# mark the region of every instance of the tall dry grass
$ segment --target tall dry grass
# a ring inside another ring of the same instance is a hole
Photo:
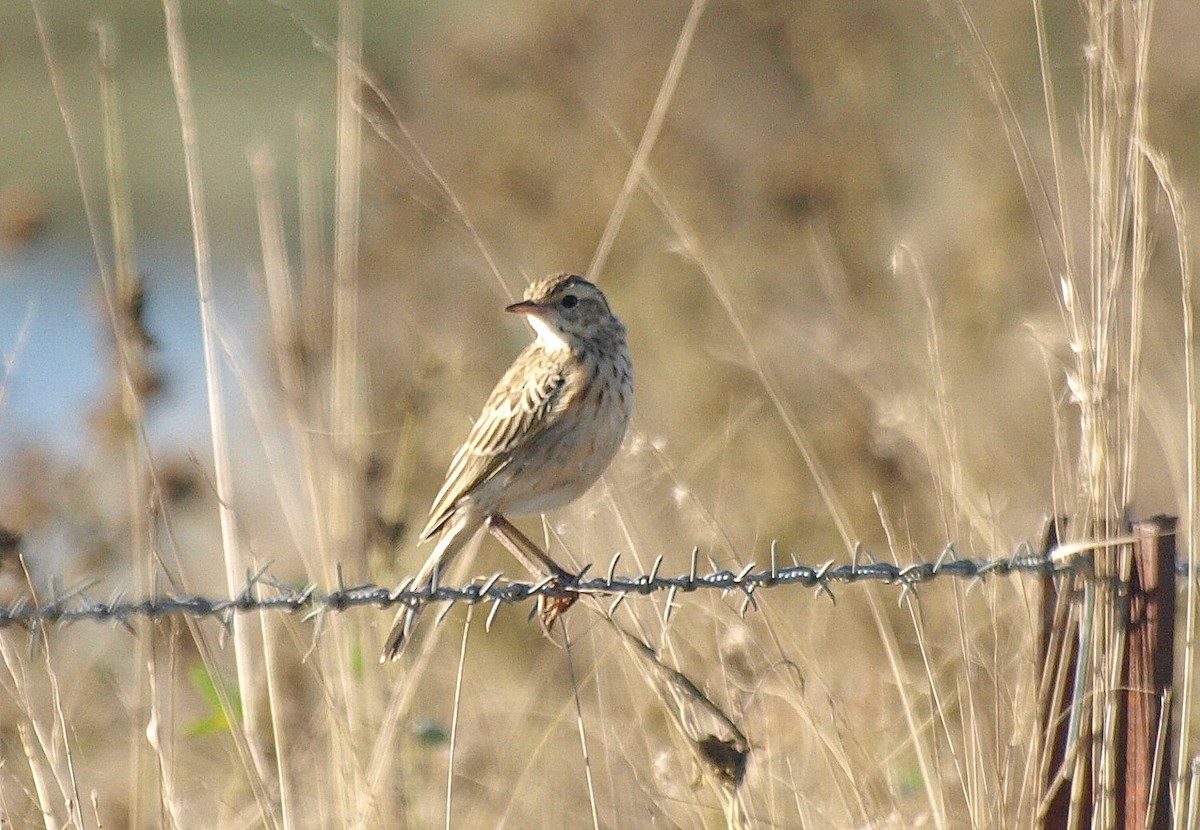
[[[640,573],[766,561],[771,544],[808,562],[851,558],[859,541],[896,562],[931,559],[949,539],[962,556],[1011,552],[1044,512],[1069,515],[1070,542],[1095,542],[1099,575],[1123,573],[1125,510],[1138,508],[1173,453],[1185,452],[1173,482],[1187,552],[1194,550],[1197,412],[1186,195],[1150,131],[1153,4],[1086,2],[1076,16],[1038,4],[1022,14],[1036,60],[1034,92],[1016,82],[988,27],[1003,28],[1006,12],[961,4],[935,9],[967,99],[987,115],[980,160],[955,150],[928,178],[962,176],[958,191],[925,181],[914,168],[938,158],[924,138],[888,146],[887,72],[921,81],[922,60],[874,63],[919,12],[898,6],[879,20],[836,4],[693,4],[646,17],[632,7],[550,6],[510,16],[507,40],[464,15],[444,30],[402,97],[364,63],[362,5],[341,3],[336,36],[290,10],[337,73],[337,147],[328,206],[311,122],[300,114],[299,229],[288,229],[279,184],[287,165],[266,145],[249,148],[260,236],[265,370],[222,327],[214,295],[202,149],[207,133],[193,105],[188,33],[177,0],[164,0],[166,45],[185,158],[212,442],[199,464],[212,497],[200,506],[174,499],[146,428],[153,364],[138,311],[155,286],[137,279],[112,32],[99,28],[108,215],[105,219],[38,2],[40,36],[75,156],[113,336],[117,475],[124,492],[108,518],[128,541],[130,589],[191,591],[215,568],[184,555],[179,530],[195,516],[228,592],[265,565],[284,580],[324,585],[398,581],[417,557],[411,535],[470,411],[526,335],[500,326],[498,307],[541,271],[587,261],[633,332],[640,409],[626,447],[600,486],[541,530],[558,557]],[[12,826],[305,827],[1033,827],[1048,795],[1037,702],[1056,677],[1081,676],[1072,729],[1103,748],[1094,765],[1060,772],[1108,794],[1123,634],[1103,582],[1091,583],[1061,640],[1081,639],[1081,664],[1035,666],[1036,585],[1016,577],[967,585],[943,580],[906,593],[887,586],[846,586],[834,598],[775,587],[753,596],[644,596],[613,606],[581,602],[547,639],[516,610],[449,609],[397,667],[374,664],[390,613],[365,609],[311,620],[235,615],[227,624],[142,620],[131,630],[0,631],[6,705],[0,813]],[[1194,677],[1196,597],[1186,585],[1172,776],[1177,828],[1196,826]],[[248,409],[271,485],[267,493],[244,488],[227,410],[231,382]],[[459,581],[512,565],[487,545],[448,578]],[[270,502],[281,518],[278,536],[255,535],[250,517]],[[956,196],[989,229],[929,205]],[[1114,805],[1105,796],[1092,823],[1111,827]],[[979,234],[973,242],[944,241],[951,228]],[[887,158],[897,145],[919,161]]]

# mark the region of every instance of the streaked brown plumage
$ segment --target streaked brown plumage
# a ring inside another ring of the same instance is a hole
[[[435,547],[412,583],[414,587],[427,586],[485,525],[501,523],[514,531],[505,518],[537,515],[571,503],[589,489],[608,466],[620,445],[632,413],[632,371],[624,325],[611,311],[602,292],[590,282],[572,274],[558,274],[530,285],[525,300],[505,309],[525,315],[538,337],[521,353],[498,383],[465,441],[454,456],[420,539],[439,537]],[[402,608],[388,637],[380,660],[396,659],[407,641],[419,609]]]

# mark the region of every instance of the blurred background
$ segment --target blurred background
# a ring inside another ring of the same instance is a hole
[[[629,324],[638,360],[639,428],[719,515],[753,516],[743,540],[810,532],[825,512],[753,370],[757,360],[777,383],[790,418],[806,432],[865,538],[870,538],[877,491],[898,509],[932,508],[924,416],[929,386],[928,309],[942,335],[941,378],[960,424],[956,463],[1002,528],[1022,537],[1051,506],[1052,419],[1064,343],[1055,300],[1058,264],[1043,255],[1044,210],[1027,199],[1008,141],[1024,141],[1041,164],[1049,164],[1044,99],[1031,14],[1019,3],[985,4],[970,9],[1023,132],[1014,138],[993,104],[955,9],[920,3],[717,3],[707,9],[650,166],[653,178],[723,278],[720,301],[678,243],[679,232],[643,192],[636,197],[601,282]],[[369,452],[386,465],[414,389],[441,371],[415,426],[421,496],[404,509],[418,515],[462,429],[426,431],[427,423],[464,425],[526,334],[498,311],[528,280],[554,270],[586,268],[609,214],[688,9],[668,3],[647,14],[616,3],[367,3],[364,32],[364,67],[459,204],[455,206],[406,142],[367,128],[360,272],[364,396],[373,421]],[[78,179],[30,7],[14,2],[0,10],[0,109],[7,125],[0,148],[0,345],[8,359],[0,447],[10,471],[47,452],[57,464],[96,464],[96,411],[105,407],[113,369]],[[277,164],[286,230],[298,257],[297,154],[302,122],[323,189],[321,224],[332,233],[335,8],[331,3],[187,4],[185,9],[221,318],[250,367],[263,368],[261,261],[247,151],[263,141]],[[153,2],[62,2],[45,9],[48,32],[80,139],[83,174],[104,202],[94,20],[112,24],[140,272],[146,279],[145,314],[165,383],[146,422],[151,439],[168,454],[205,453],[207,424],[181,141],[166,59],[161,11]],[[1199,15],[1188,2],[1158,4],[1151,63],[1150,133],[1188,193],[1200,165],[1194,130],[1200,108],[1200,58],[1190,46]],[[1077,162],[1086,36],[1074,5],[1062,2],[1044,9],[1063,143]],[[1142,511],[1174,510],[1170,480],[1145,480]],[[1150,349],[1170,361],[1177,326],[1149,326]],[[1149,287],[1170,319],[1178,319],[1175,283],[1167,276]],[[1075,164],[1065,171],[1065,199],[1082,211],[1085,184]],[[238,438],[257,445],[235,396],[231,411]],[[1148,463],[1162,469],[1166,434],[1150,442]],[[752,341],[751,357],[721,303],[728,302]],[[392,118],[368,91],[368,115]]]
[[[806,563],[848,558],[844,537],[924,560],[954,540],[966,555],[1008,554],[1072,499],[1077,433],[1064,381],[1071,354],[1058,300],[1063,264],[1050,223],[1069,215],[1086,256],[1087,186],[1081,149],[1089,40],[1076,2],[1043,4],[1050,79],[1045,86],[1028,2],[966,2],[979,42],[953,3],[711,0],[701,20],[647,172],[598,281],[631,332],[638,410],[626,449],[598,494],[550,519],[574,561],[606,564],[617,548],[666,557],[665,572],[684,570],[693,545],[722,565],[762,560],[771,539]],[[501,311],[531,280],[557,270],[585,271],[609,218],[689,9],[687,3],[458,1],[437,3],[367,1],[364,14],[363,181],[358,273],[361,427],[344,458],[360,497],[348,544],[335,553],[351,580],[393,584],[423,559],[414,538],[452,453],[492,385],[530,334]],[[103,592],[132,590],[112,412],[117,398],[112,338],[80,192],[80,174],[106,205],[94,20],[106,21],[117,38],[116,66],[146,326],[156,374],[144,421],[195,590],[222,592],[201,337],[179,123],[167,65],[161,7],[153,2],[64,0],[43,5],[47,33],[79,139],[77,171],[30,5],[0,5],[0,527],[18,536],[35,584],[99,581]],[[252,556],[284,579],[314,578],[302,556],[313,530],[290,528],[279,480],[293,471],[267,448],[288,435],[265,308],[262,258],[248,150],[263,147],[274,161],[296,285],[304,269],[327,287],[307,299],[305,332],[295,345],[313,398],[328,400],[338,10],[333,2],[204,2],[183,4],[227,370],[237,521]],[[1185,449],[1180,286],[1171,217],[1154,190],[1154,256],[1146,289],[1143,428],[1133,514],[1181,513]],[[1200,191],[1200,7],[1191,0],[1158,0],[1150,58],[1149,134],[1188,200]],[[827,686],[869,712],[878,702],[863,679],[879,652],[865,645]],[[299,164],[318,172],[318,202],[306,217],[321,229],[321,248],[302,268]],[[854,620],[799,611],[799,627],[819,650],[854,630]],[[1042,199],[1056,185],[1049,128],[1059,130],[1061,214]],[[328,405],[309,402],[308,435],[329,438]],[[511,565],[487,545],[479,573]],[[1058,122],[1047,124],[1046,91],[1054,93]],[[512,638],[537,637],[513,615]],[[112,256],[102,210],[99,249]]]

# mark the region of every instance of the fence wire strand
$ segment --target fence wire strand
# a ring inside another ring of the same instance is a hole
[[[373,584],[341,585],[327,592],[312,584],[299,588],[276,579],[263,568],[249,575],[243,589],[233,598],[167,594],[128,601],[119,596],[103,602],[87,596],[88,585],[38,603],[23,601],[0,607],[0,628],[91,621],[126,622],[133,618],[159,619],[174,616],[230,618],[231,614],[274,611],[311,617],[366,606],[382,608],[450,603],[518,604],[538,597],[559,597],[570,594],[616,597],[618,601],[632,595],[647,595],[667,591],[670,606],[677,594],[708,590],[742,592],[749,604],[757,590],[789,585],[810,588],[834,598],[833,586],[872,582],[900,586],[902,599],[917,586],[947,577],[979,582],[992,575],[1005,576],[1021,573],[1043,574],[1073,569],[1088,557],[1064,560],[1051,553],[1037,553],[1025,542],[1011,556],[972,559],[959,557],[952,544],[945,547],[937,560],[901,565],[879,560],[860,545],[850,563],[837,565],[833,559],[816,566],[795,562],[780,566],[776,545],[771,546],[771,564],[763,568],[752,562],[734,570],[710,564],[711,570],[702,574],[698,569],[699,551],[693,550],[688,574],[661,576],[662,557],[657,558],[649,573],[632,577],[615,574],[621,555],[613,557],[606,576],[589,577],[589,565],[570,583],[549,577],[533,582],[507,580],[501,572],[460,585],[413,586],[411,576],[392,589]],[[1186,576],[1190,571],[1186,562],[1179,561],[1176,573]]]

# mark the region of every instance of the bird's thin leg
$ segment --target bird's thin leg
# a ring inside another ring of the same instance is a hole
[[[562,568],[521,531],[501,514],[490,515],[486,523],[489,531],[534,575],[540,572],[533,560],[541,563],[556,579],[562,585],[568,585],[576,580],[577,576]],[[559,616],[572,606],[579,596],[576,592],[571,591],[552,597],[542,595],[537,599],[540,619],[547,634]]]
[[[487,518],[487,529],[532,573],[536,575],[547,571],[563,581],[572,581],[576,576],[560,566],[534,542],[501,514],[493,514]],[[534,560],[543,565],[540,569],[534,564]]]

